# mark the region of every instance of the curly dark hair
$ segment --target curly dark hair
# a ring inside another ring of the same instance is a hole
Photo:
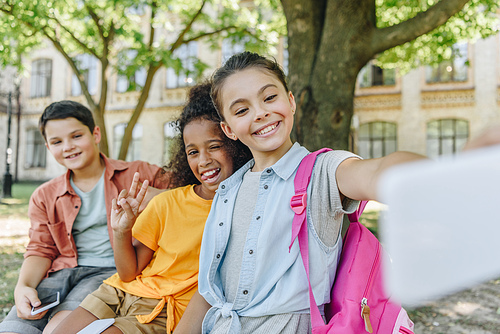
[[[171,151],[172,160],[163,168],[166,173],[170,173],[170,187],[178,187],[193,184],[201,184],[190,169],[185,150],[183,131],[186,125],[195,120],[204,119],[213,122],[217,124],[222,138],[224,147],[233,160],[233,172],[237,170],[252,158],[250,149],[238,140],[235,141],[230,139],[225,135],[220,127],[220,119],[210,97],[212,84],[209,81],[198,84],[190,89],[187,103],[184,107],[181,115],[176,121],[176,125],[179,135],[174,139],[175,141]]]

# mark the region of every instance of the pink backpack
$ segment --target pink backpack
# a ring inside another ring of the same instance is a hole
[[[337,270],[336,278],[331,290],[331,302],[325,306],[325,317],[329,324],[325,324],[315,301],[309,281],[309,293],[312,329],[313,334],[321,334],[325,333],[338,334],[376,333],[381,334],[413,333],[413,324],[406,312],[399,304],[391,299],[385,291],[383,277],[382,262],[387,263],[383,258],[387,256],[376,237],[358,221],[367,201],[362,201],[357,211],[349,215],[350,225],[345,237],[341,256]],[[307,189],[317,155],[331,149],[322,149],[308,155],[302,160],[295,178],[295,194],[291,200],[291,206],[295,214],[292,227],[292,242],[298,237],[301,254],[306,272],[309,280],[308,232],[306,219]]]

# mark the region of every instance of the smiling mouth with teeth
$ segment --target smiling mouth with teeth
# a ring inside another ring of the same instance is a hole
[[[275,129],[278,126],[279,122],[277,122],[273,124],[268,126],[263,129],[260,130],[254,133],[257,135],[263,135],[268,133]]]
[[[75,157],[79,155],[80,155],[80,153],[76,153],[71,155],[70,155],[65,158],[66,159],[70,159]]]
[[[205,182],[206,181],[215,177],[220,173],[220,168],[215,168],[217,169],[213,169],[204,173],[202,173],[202,178]]]

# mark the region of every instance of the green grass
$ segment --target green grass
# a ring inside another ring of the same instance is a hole
[[[0,271],[0,322],[5,317],[14,303],[13,293],[23,259],[24,247],[24,239],[17,237],[0,237],[0,267],[2,268]],[[0,219],[28,219],[27,215],[29,199],[34,190],[40,185],[40,182],[23,182],[21,183],[15,183],[12,188],[12,198],[2,198],[0,201]]]
[[[28,200],[33,192],[41,183],[42,182],[20,182],[15,184],[14,183],[12,190],[12,196],[17,199]]]
[[[13,184],[12,189],[12,198],[2,198],[0,201],[0,217],[5,218],[23,218],[27,217],[28,205],[30,196],[34,191],[41,183],[39,182],[21,182]]]
[[[369,229],[374,235],[378,237],[378,227],[379,211],[364,211],[360,218],[360,223],[361,223]]]
[[[7,247],[0,247],[0,266],[3,268],[0,272],[0,319],[4,318],[14,304],[14,298],[13,293],[15,285],[16,285],[20,267],[22,263],[24,250],[19,247],[5,246]]]

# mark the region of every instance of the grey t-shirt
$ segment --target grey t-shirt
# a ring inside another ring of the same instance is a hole
[[[104,171],[102,176],[92,190],[88,192],[83,192],[76,186],[71,177],[70,181],[71,185],[81,200],[81,207],[73,225],[72,233],[77,249],[77,260],[79,266],[110,267],[115,267],[113,251],[110,242],[107,224],[107,216],[105,204],[104,185]]]

